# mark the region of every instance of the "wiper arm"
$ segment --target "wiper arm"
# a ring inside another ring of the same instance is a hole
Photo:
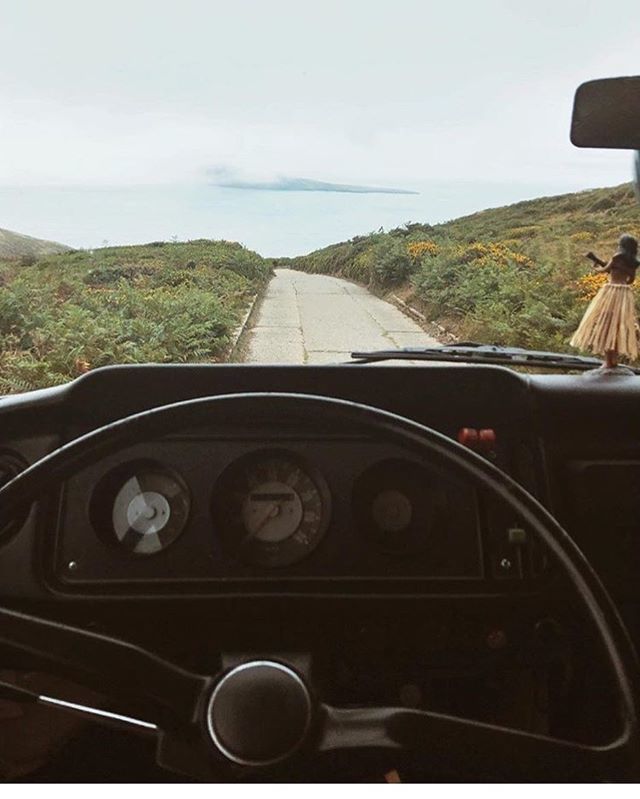
[[[529,350],[521,348],[481,344],[473,342],[462,342],[462,343],[432,347],[411,347],[374,351],[356,351],[351,354],[354,359],[362,363],[369,363],[395,359],[402,360],[415,360],[489,364],[546,368],[550,369],[587,371],[602,366],[602,361],[596,358],[570,354]],[[630,367],[636,374],[640,373],[639,369]]]

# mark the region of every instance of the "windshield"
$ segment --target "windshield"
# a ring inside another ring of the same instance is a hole
[[[183,2],[166,6],[135,0],[104,3],[30,1],[2,2],[0,162],[0,394],[64,383],[102,365],[139,363],[341,363],[358,352],[471,341],[581,354],[608,352],[613,345],[579,326],[586,308],[615,272],[605,270],[623,233],[638,236],[640,212],[632,191],[630,153],[572,148],[569,139],[571,105],[576,87],[589,78],[637,72],[636,51],[621,39],[625,19],[636,17],[635,1],[536,3],[525,8],[508,0],[380,3],[360,2]],[[626,326],[634,327],[635,284],[625,278],[624,307]],[[623,360],[634,362],[634,350],[613,342]]]

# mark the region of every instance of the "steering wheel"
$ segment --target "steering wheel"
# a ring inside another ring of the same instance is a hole
[[[278,393],[240,393],[194,399],[148,410],[108,424],[68,443],[29,467],[0,490],[1,524],[78,471],[126,447],[181,430],[260,417],[338,425],[400,445],[438,467],[467,480],[507,505],[548,549],[579,600],[600,641],[615,687],[621,724],[618,736],[605,745],[587,745],[432,712],[390,707],[335,708],[321,702],[305,669],[283,660],[249,660],[212,674],[196,674],[137,646],[115,638],[8,609],[0,609],[0,641],[10,648],[32,654],[116,699],[142,698],[154,715],[146,724],[128,720],[158,735],[157,759],[163,767],[202,779],[243,779],[290,771],[318,755],[339,751],[411,753],[428,761],[431,773],[443,767],[529,781],[636,780],[640,772],[637,700],[640,696],[637,659],[621,619],[600,581],[572,539],[534,497],[495,466],[440,433],[412,421],[374,407],[324,396]]]

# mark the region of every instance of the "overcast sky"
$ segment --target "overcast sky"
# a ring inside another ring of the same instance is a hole
[[[589,186],[610,185],[629,179],[629,153],[573,149],[568,138],[572,94],[579,83],[592,78],[640,73],[638,0],[437,0],[321,0],[213,0],[172,2],[128,0],[0,0],[0,185],[164,183],[202,179],[208,167],[225,167],[250,177],[285,175],[339,181],[400,185],[432,179],[513,180]]]

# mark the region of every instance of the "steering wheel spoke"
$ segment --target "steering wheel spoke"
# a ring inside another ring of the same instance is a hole
[[[209,677],[192,673],[133,644],[105,635],[0,607],[0,643],[34,656],[40,661],[99,691],[111,699],[142,701],[151,708],[154,718],[144,719],[164,729],[183,728],[196,722],[201,712],[201,705],[212,681]]]
[[[518,781],[546,781],[552,773],[570,781],[589,781],[610,778],[611,774],[630,766],[627,734],[607,746],[591,746],[463,718],[425,711],[402,708],[338,708],[322,705],[322,723],[318,747],[319,752],[368,750],[395,751],[418,755],[438,773],[445,771],[452,774],[471,774]]]

